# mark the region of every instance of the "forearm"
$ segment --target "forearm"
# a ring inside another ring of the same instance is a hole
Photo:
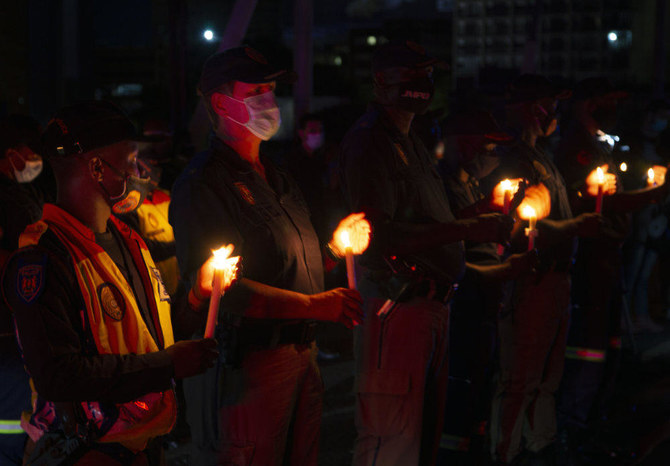
[[[578,225],[575,219],[556,220],[548,219],[541,219],[537,224],[539,235],[536,240],[537,246],[543,248],[556,244],[566,239],[576,236],[578,232]]]
[[[491,208],[491,204],[489,198],[484,198],[460,210],[456,213],[456,217],[460,219],[464,219],[468,218],[475,217],[482,214],[494,212]]]
[[[606,197],[603,203],[603,210],[607,212],[624,213],[631,212],[639,210],[647,205],[656,203],[663,202],[667,196],[667,188],[663,185],[655,188],[648,188],[632,191],[616,193],[611,196]]]
[[[222,302],[226,309],[232,309],[247,317],[259,319],[313,319],[318,317],[311,305],[311,298],[305,294],[270,286],[247,278],[243,278],[226,292]]]
[[[385,254],[394,255],[403,255],[421,252],[445,244],[453,243],[461,241],[466,238],[471,220],[458,220],[448,223],[420,224],[414,224],[394,222],[387,226],[384,233],[380,236],[385,239],[383,248]]]

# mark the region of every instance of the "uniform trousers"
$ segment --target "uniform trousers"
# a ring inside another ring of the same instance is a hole
[[[570,278],[567,272],[548,271],[542,275],[530,274],[522,277],[516,281],[510,308],[501,314],[499,321],[500,353],[500,372],[492,407],[491,430],[493,455],[500,461],[510,463],[524,448],[536,453],[556,440],[556,410],[555,395],[562,378],[569,320],[570,290]]]
[[[447,365],[449,307],[439,301],[416,297],[407,302],[399,303],[385,319],[381,320],[375,312],[383,305],[384,299],[366,298],[364,324],[355,332],[356,358],[356,409],[355,420],[358,434],[355,444],[353,464],[359,466],[391,466],[434,465],[441,432],[448,376]]]
[[[316,359],[317,350],[316,344],[286,344],[270,349],[261,349],[245,352],[240,369],[229,371],[219,369],[218,375],[212,369],[208,379],[203,377],[199,388],[185,382],[184,387],[187,400],[187,418],[192,428],[194,448],[192,463],[200,465],[269,466],[287,464],[293,466],[311,466],[317,464],[324,385]],[[215,399],[189,405],[196,397],[204,397],[214,382],[219,384],[218,394],[213,394]],[[213,408],[218,414],[216,421],[207,417]],[[211,405],[214,400],[217,406]]]

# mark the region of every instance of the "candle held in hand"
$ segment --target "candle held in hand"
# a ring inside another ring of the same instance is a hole
[[[605,179],[604,177],[604,173],[601,167],[597,167],[597,176],[598,188],[596,200],[596,206],[595,213],[602,213],[602,208],[604,188]]]
[[[353,250],[348,231],[344,230],[341,234],[340,239],[344,248],[348,282],[348,287],[351,289],[356,289],[356,279],[354,261]]]
[[[512,182],[508,179],[506,179],[501,182],[501,184],[503,191],[503,206],[502,213],[506,215],[510,214],[510,210],[512,195]],[[497,251],[498,255],[502,255],[504,252],[504,247],[502,244],[498,244]]]
[[[529,227],[525,231],[526,236],[529,238],[528,243],[528,250],[530,251],[534,249],[535,245],[535,238],[538,233],[536,228],[537,216],[535,210],[530,206],[525,206],[523,210],[523,218],[529,220]]]
[[[655,180],[655,173],[653,168],[649,168],[647,174],[647,184],[649,187],[653,187],[657,185],[656,181]]]
[[[214,273],[212,281],[212,293],[210,299],[206,326],[204,338],[213,338],[217,320],[219,307],[222,294],[231,284],[236,277],[237,269],[237,265],[239,261],[239,256],[229,257],[235,247],[232,244],[213,251],[214,257]]]

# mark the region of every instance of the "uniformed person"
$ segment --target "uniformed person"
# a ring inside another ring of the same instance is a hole
[[[215,369],[193,383],[184,383],[187,402],[187,415],[196,451],[192,459],[193,464],[243,464],[248,465],[317,464],[323,385],[316,361],[317,350],[314,340],[315,320],[340,322],[352,327],[359,319],[360,305],[358,292],[341,288],[324,292],[321,249],[304,200],[294,181],[259,152],[260,144],[274,135],[280,126],[280,115],[274,95],[275,82],[293,79],[293,73],[270,65],[257,50],[242,46],[211,56],[204,65],[199,83],[199,91],[208,110],[214,133],[208,151],[195,157],[175,184],[169,217],[175,232],[180,270],[183,277],[192,282],[198,269],[215,248],[232,242],[243,261],[243,277],[224,297],[221,303],[223,323],[218,328],[225,358]],[[201,322],[191,330],[202,332]]]
[[[498,252],[499,244],[465,241],[466,272],[461,280],[451,308],[449,370],[450,377],[445,414],[445,423],[441,440],[438,464],[451,464],[455,462],[477,463],[485,453],[483,445],[489,419],[497,336],[497,317],[503,298],[503,283],[529,271],[534,263],[535,251],[504,257]],[[444,123],[445,154],[439,165],[440,173],[443,178],[450,205],[457,218],[467,218],[478,214],[502,210],[504,199],[497,199],[493,192],[484,194],[479,182],[498,166],[499,160],[496,150],[498,145],[514,144],[513,138],[502,130],[489,112],[482,109],[452,114]],[[510,212],[514,211],[523,198],[524,188],[520,185],[510,202]]]
[[[506,125],[517,137],[517,144],[505,148],[499,168],[490,175],[491,185],[506,178],[527,180],[526,197],[545,201],[533,206],[542,220],[538,221],[539,236],[536,242],[539,254],[538,272],[524,274],[511,283],[511,291],[499,319],[500,353],[500,373],[492,409],[491,427],[492,453],[499,463],[510,464],[524,454],[537,457],[552,457],[556,439],[555,394],[561,380],[569,319],[570,285],[569,273],[577,236],[594,235],[598,232],[600,216],[594,213],[573,217],[564,181],[548,154],[540,148],[540,140],[551,135],[557,126],[556,111],[558,100],[569,95],[542,76],[525,74],[519,77],[510,85],[506,103]],[[518,222],[511,252],[526,250],[528,242],[520,225],[527,226],[528,222]]]
[[[608,396],[600,390],[609,385],[615,376],[621,349],[622,264],[621,247],[630,230],[630,212],[667,198],[668,185],[634,191],[624,192],[621,183],[617,183],[616,192],[603,199],[604,227],[597,237],[580,241],[576,257],[572,298],[574,318],[571,325],[570,342],[566,354],[566,376],[563,383],[559,412],[566,429],[573,439],[583,437],[583,429],[589,422],[600,418]],[[556,161],[575,199],[580,199],[576,193],[582,193],[581,199],[586,198],[587,178],[597,167],[608,165],[611,177],[616,173],[611,147],[605,135],[616,126],[618,101],[627,95],[616,88],[606,77],[595,77],[582,80],[575,86],[570,119],[557,149]],[[582,202],[575,205],[576,212],[594,209],[592,204]]]
[[[135,133],[132,124],[118,108],[105,102],[88,102],[65,107],[56,114],[45,131],[44,148],[58,180],[58,204],[45,204],[41,220],[27,227],[20,240],[22,248],[9,259],[3,279],[3,294],[13,313],[26,367],[34,386],[33,412],[21,424],[36,444],[29,461],[67,461],[73,464],[79,460],[106,464],[129,464],[136,460],[158,465],[161,455],[160,443],[151,441],[170,431],[175,421],[177,408],[173,391],[173,380],[196,374],[211,366],[217,356],[213,339],[174,343],[170,318],[170,299],[144,243],[138,236],[111,213],[126,211],[140,203],[132,188],[137,181]],[[199,295],[211,293],[211,285],[199,280]],[[175,307],[186,308],[187,299],[185,293],[175,299]],[[201,271],[211,274],[213,267],[211,260]]]
[[[410,128],[414,115],[426,112],[434,92],[432,70],[442,62],[431,57],[417,44],[410,42],[395,42],[379,46],[372,60],[375,99],[366,112],[348,132],[342,144],[341,169],[345,197],[351,211],[363,211],[372,224],[374,236],[367,252],[360,261],[364,268],[357,285],[365,299],[365,323],[356,336],[356,425],[358,433],[354,453],[354,465],[389,465],[434,464],[441,432],[447,378],[448,302],[464,267],[463,240],[505,242],[512,226],[510,218],[497,214],[456,221],[451,211],[442,182],[425,147]],[[396,302],[383,318],[377,315],[387,300]]]

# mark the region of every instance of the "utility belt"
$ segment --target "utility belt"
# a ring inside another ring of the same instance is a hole
[[[271,349],[281,345],[293,344],[300,345],[309,344],[315,340],[316,332],[316,323],[311,321],[302,321],[295,323],[243,323],[238,330],[239,345],[244,346],[259,347],[263,349]]]

